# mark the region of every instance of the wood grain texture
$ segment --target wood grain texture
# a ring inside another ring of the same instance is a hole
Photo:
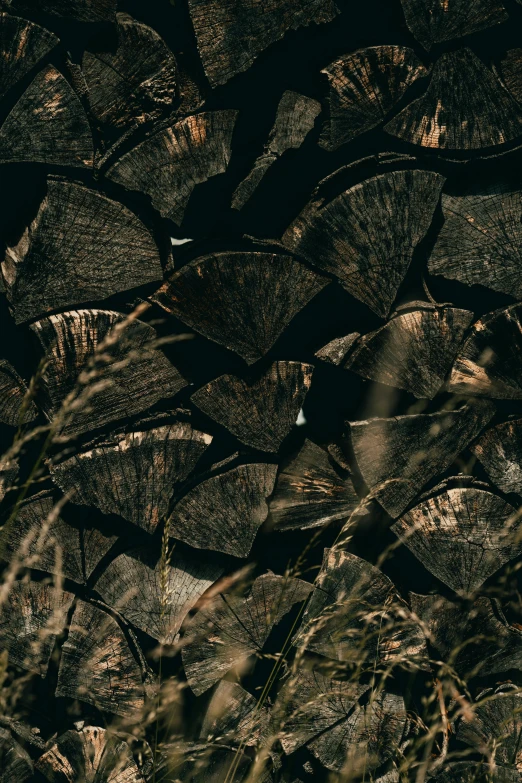
[[[177,93],[177,68],[175,58],[161,37],[150,27],[133,19],[126,14],[118,14],[116,29],[117,40],[115,51],[86,51],[83,56],[82,68],[89,92],[89,104],[93,114],[99,122],[123,129],[130,124],[146,122],[169,112]]]
[[[379,418],[349,423],[350,436],[359,470],[368,488],[384,509],[393,517],[399,516],[414,499],[429,480],[447,469],[462,450],[476,437],[494,415],[495,409],[491,403],[471,399],[459,410],[424,414],[398,416],[389,419]]]
[[[450,489],[424,501],[402,516],[391,528],[400,539],[405,544],[430,572],[455,591],[465,593],[478,590],[486,580],[503,566],[522,552],[522,537],[518,531],[520,524],[517,513],[517,509],[492,493],[473,487]]]
[[[4,97],[8,90],[13,86],[36,66],[59,43],[59,39],[51,32],[32,22],[6,13],[0,13],[0,55],[3,67],[0,73],[0,97]]]
[[[27,387],[14,368],[10,363],[4,360],[0,360],[0,422],[16,427],[31,422],[37,416],[37,410],[35,404],[28,395]]]
[[[4,499],[5,495],[14,484],[18,474],[19,466],[17,460],[3,455],[0,459],[0,502]]]
[[[199,549],[208,549],[246,558],[251,549],[256,533],[268,515],[267,498],[272,494],[277,472],[277,466],[263,463],[252,463],[236,467],[207,479],[189,491],[175,506],[167,524],[171,536]]]
[[[189,424],[178,422],[145,431],[135,431],[115,435],[111,440],[97,445],[62,462],[51,465],[51,474],[55,482],[64,492],[69,493],[73,502],[98,508],[105,514],[117,514],[152,534],[168,513],[170,501],[178,484],[188,477],[212,440],[211,436],[193,429]]]
[[[132,191],[140,191],[150,196],[153,207],[164,217],[181,224],[192,193],[197,185],[226,171],[231,155],[231,144],[237,112],[232,110],[205,112],[187,117],[166,128],[154,132],[136,147],[125,154],[111,166],[107,173],[107,178]]]
[[[497,425],[488,429],[484,433],[470,448],[473,453],[482,464],[491,481],[501,490],[507,493],[513,493],[522,494],[522,419],[514,419]]]
[[[277,452],[284,438],[288,435],[296,420],[312,381],[313,365],[280,361],[274,363],[259,377],[249,382],[231,375],[223,375],[200,389],[191,397],[191,401],[206,414],[225,427],[243,443],[268,452]]]
[[[237,683],[225,680],[221,680],[214,692],[205,714],[200,733],[200,739],[204,741],[231,744],[243,743],[246,747],[255,747],[261,742],[269,737],[270,731],[269,725],[271,714],[267,707],[259,707],[257,699]]]
[[[86,114],[78,97],[65,78],[50,64],[38,74],[8,115],[0,130],[0,163],[15,163],[26,162],[90,168],[93,164],[93,140]]]
[[[512,96],[520,106],[522,103],[522,49],[510,49],[505,54],[500,63],[500,73],[504,84]]]
[[[508,92],[482,62],[468,48],[443,54],[433,67],[430,84],[423,96],[410,104],[384,127],[387,132],[413,144],[435,149],[469,151],[498,146],[522,136],[522,111]]]
[[[165,566],[157,552],[141,547],[120,555],[109,564],[95,584],[95,588],[109,606],[117,610],[129,622],[147,633],[162,644],[173,644],[184,619],[203,593],[222,575],[224,568],[201,554],[178,553],[176,548]]]
[[[270,513],[276,530],[306,529],[326,525],[335,520],[348,518],[359,502],[350,477],[344,478],[334,468],[332,461],[326,451],[309,440],[305,440],[304,444],[296,456],[279,471],[276,487],[270,503]]]
[[[14,740],[9,731],[0,727],[0,783],[26,783],[32,779],[34,772],[31,758],[21,745]]]
[[[509,17],[502,3],[496,0],[430,0],[401,0],[406,23],[413,34],[428,52],[434,44],[469,35],[507,21]]]
[[[163,274],[158,250],[151,234],[135,214],[121,204],[96,191],[71,182],[48,179],[47,192],[35,218],[25,231],[17,244],[8,246],[2,266],[2,272],[14,316],[17,323],[39,318],[54,310],[68,308],[94,300],[102,300],[121,291],[126,291],[143,285],[161,281]]]
[[[79,310],[48,317],[30,326],[41,344],[48,362],[41,380],[41,405],[47,418],[57,427],[70,435],[95,429],[117,420],[142,412],[163,398],[173,396],[186,385],[186,381],[155,346],[156,333],[152,327],[137,320],[126,321],[124,316],[113,311],[95,310]]]
[[[62,649],[56,692],[56,696],[77,699],[93,705],[102,711],[124,716],[132,715],[144,705],[144,692],[141,669],[129,647],[126,637],[118,624],[111,616],[100,609],[79,599],[74,612],[68,635]]]
[[[335,275],[346,290],[383,318],[388,314],[413,257],[414,250],[429,228],[444,180],[441,175],[429,171],[408,170],[392,172],[372,177],[354,186],[327,203],[320,200],[311,202],[285,232],[282,239],[284,245],[316,266],[322,271]]]
[[[114,22],[116,13],[117,4],[117,0],[23,0],[23,2],[30,2],[40,11],[51,16],[59,17],[67,20],[85,23]]]
[[[352,347],[361,335],[357,332],[353,332],[345,336],[336,338],[332,340],[315,352],[315,356],[319,359],[335,366],[344,366],[345,361]]]
[[[486,314],[476,321],[455,360],[448,383],[448,390],[454,393],[489,397],[495,399],[517,400],[522,398],[522,360],[521,356],[522,336],[522,305],[515,305]]]
[[[295,315],[328,284],[329,280],[315,273],[289,256],[258,252],[221,252],[198,259],[183,267],[167,281],[151,299],[163,308],[206,337],[236,352],[250,364],[265,356]]]
[[[489,765],[484,763],[480,763],[475,761],[458,761],[447,764],[433,777],[434,783],[488,783],[488,779],[494,783],[518,783],[519,778],[519,774],[517,770],[496,765],[493,774]]]
[[[246,598],[236,594],[220,594],[197,613],[190,627],[182,652],[183,663],[188,683],[195,694],[200,695],[221,679],[232,668],[241,669],[251,656],[261,652],[273,627],[277,625],[296,603],[305,600],[313,589],[311,585],[301,580],[268,573],[257,578]]]
[[[312,24],[318,24],[331,21],[339,11],[332,0],[312,0],[298,7],[289,0],[271,0],[268,5],[256,1],[248,3],[244,0],[189,0],[189,10],[197,41],[197,45],[206,75],[212,87],[225,83],[234,76],[250,67],[258,55],[269,46],[283,37],[287,31]]]
[[[522,752],[519,746],[522,729],[521,709],[522,703],[522,696],[508,686],[496,690],[488,689],[479,694],[476,704],[472,704],[472,713],[468,716],[463,716],[458,726],[457,733],[458,740],[473,748],[477,752],[493,759],[495,764],[508,766],[514,764],[519,773],[522,769]]]
[[[470,311],[447,307],[424,305],[420,308],[397,313],[380,329],[362,337],[344,366],[368,379],[411,392],[415,397],[432,399],[441,388],[454,360],[465,333],[474,316]]]
[[[522,238],[522,191],[507,192],[500,190],[483,195],[470,195],[463,197],[455,197],[443,194],[442,204],[445,221],[428,263],[429,273],[458,281],[467,285],[481,285],[517,298],[522,297],[522,283],[520,245]]]
[[[340,57],[331,63],[322,71],[328,82],[327,102],[329,115],[321,136],[320,145],[326,149],[332,151],[364,132],[379,125],[397,104],[409,88],[417,79],[427,76],[428,72],[413,50],[407,47],[391,45],[369,47]]]

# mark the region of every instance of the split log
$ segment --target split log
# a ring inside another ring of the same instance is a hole
[[[432,172],[417,170],[393,171],[370,178],[358,184],[326,203],[321,199],[311,202],[285,232],[282,239],[284,245],[316,266],[322,271],[335,275],[346,290],[383,318],[387,316],[413,257],[414,250],[429,228],[445,180],[442,176]]]
[[[250,364],[265,356],[295,315],[331,281],[320,276],[289,256],[258,252],[221,252],[197,259],[183,267],[152,296],[152,300],[206,337],[236,352]]]
[[[407,106],[384,127],[385,131],[406,141],[424,147],[445,150],[469,151],[498,146],[514,140],[522,135],[522,111],[510,94],[470,49],[465,48],[443,54],[433,67],[430,84],[424,95]]]
[[[29,397],[27,387],[14,368],[6,361],[0,359],[0,422],[16,427],[29,423],[37,416],[37,410],[35,404]]]
[[[473,312],[445,306],[434,306],[426,304],[415,310],[400,308],[387,324],[376,331],[362,337],[344,366],[367,379],[411,392],[415,397],[432,399],[442,386],[454,360],[465,333],[473,318]]]
[[[223,783],[233,770],[233,783],[246,783],[252,764],[251,758],[241,750],[217,744],[179,741],[178,742],[165,744],[156,759],[155,770],[147,779],[147,783],[156,783],[155,778],[160,781],[167,779],[189,783]],[[275,783],[271,775],[271,770],[267,770],[264,775],[256,776],[256,783]]]
[[[324,553],[322,567],[316,580],[314,590],[304,614],[302,624],[294,643],[330,659],[355,665],[362,671],[368,669],[373,672],[379,664],[387,667],[401,665],[411,668],[427,668],[427,653],[423,632],[406,605],[399,597],[395,587],[388,577],[368,562],[350,553],[327,548]]]
[[[522,731],[522,694],[507,687],[495,690],[488,689],[479,694],[476,704],[471,705],[471,716],[464,715],[459,723],[456,735],[457,739],[486,757],[496,765],[507,766],[514,764],[518,771],[522,772],[522,750],[520,746],[520,738]]]
[[[350,769],[351,773],[372,771],[395,755],[409,728],[405,704],[401,696],[386,692],[372,692],[368,686],[357,683],[332,680],[323,676],[318,672],[308,672],[302,671],[288,681],[287,693],[283,690],[280,697],[284,703],[280,708],[286,710],[288,717],[284,724],[280,740],[285,753],[289,754],[305,745],[326,768],[335,772]],[[359,700],[365,696],[364,704]]]
[[[25,162],[78,167],[93,167],[93,140],[86,114],[78,97],[65,78],[52,66],[48,66],[39,73],[13,108],[0,129],[0,163],[18,163]]]
[[[0,609],[0,649],[7,651],[9,662],[29,671],[38,673],[42,678],[46,676],[49,662],[57,636],[61,633],[65,625],[67,614],[74,599],[74,594],[42,582],[15,581],[10,585]]]
[[[108,565],[96,583],[95,588],[109,606],[121,613],[126,620],[162,644],[173,644],[183,621],[201,595],[223,574],[223,567],[207,559],[200,553],[196,556],[175,551],[165,559],[156,553],[142,547],[120,555]]]
[[[225,171],[230,160],[232,136],[238,112],[231,110],[224,110],[193,115],[155,132],[133,149],[122,156],[108,171],[106,177],[132,191],[140,191],[150,196],[153,207],[164,217],[181,224],[193,190],[199,184]]]
[[[361,335],[357,331],[342,337],[339,337],[334,339],[315,352],[315,356],[323,361],[327,362],[336,366],[344,366],[345,361],[351,349]]]
[[[319,142],[321,146],[328,150],[333,151],[357,136],[379,125],[397,104],[409,88],[417,79],[427,76],[428,72],[413,50],[407,47],[391,45],[369,47],[340,57],[320,72],[327,78],[329,87],[328,100],[329,116]]]
[[[207,415],[226,428],[244,444],[269,452],[277,452],[282,442],[294,425],[312,381],[313,366],[296,362],[278,361],[271,365],[262,376],[246,381],[231,375],[223,375],[200,389],[191,397],[191,401]]]
[[[78,601],[72,618],[68,636],[62,648],[62,655],[59,669],[56,696],[72,698],[92,704],[102,711],[124,716],[132,716],[144,705],[144,689],[141,669],[120,626],[110,615],[98,608],[83,601]]]
[[[116,13],[117,4],[117,0],[38,0],[34,3],[30,0],[33,6],[35,4],[37,9],[51,16],[55,16],[63,18],[67,20],[87,23],[114,22]]]
[[[116,36],[117,42],[115,51],[84,52],[82,68],[89,92],[89,104],[94,117],[101,123],[120,128],[154,119],[172,108],[177,89],[177,70],[175,58],[161,37],[151,28],[125,14],[117,14]]]
[[[313,0],[302,6],[297,6],[290,0],[278,0],[269,7],[247,3],[242,0],[232,3],[221,0],[189,0],[189,10],[196,36],[198,49],[206,75],[212,87],[223,84],[237,74],[247,70],[262,51],[275,42],[283,38],[287,31],[312,24],[318,24],[330,21],[336,16],[338,10],[333,0]]]
[[[509,307],[486,314],[475,323],[457,356],[450,377],[448,387],[449,391],[458,394],[469,394],[497,399],[522,400],[522,360],[521,356],[522,344],[522,305],[516,304]]]
[[[270,512],[276,530],[306,529],[325,525],[335,520],[348,518],[358,505],[359,500],[350,477],[342,478],[334,468],[327,452],[309,440],[305,440],[304,444],[295,458],[279,472],[277,483],[270,505]]]
[[[47,186],[47,194],[41,204],[38,213],[17,244],[8,246],[2,268],[7,294],[17,323],[42,317],[51,311],[109,297],[117,293],[162,280],[163,274],[158,250],[151,235],[143,223],[130,210],[100,193],[77,184],[49,178]]]
[[[70,435],[92,430],[119,419],[142,412],[164,398],[175,395],[187,383],[155,345],[156,331],[147,324],[112,311],[94,310],[79,310],[48,317],[31,325],[45,352],[47,365],[41,377],[42,407],[45,414],[55,427]]]
[[[7,456],[0,456],[0,502],[2,501],[7,493],[11,488],[18,474],[19,467],[16,459],[5,457]]]
[[[251,463],[239,466],[209,478],[191,489],[175,506],[171,515],[167,521],[169,535],[199,549],[208,549],[225,553],[238,557],[247,557],[250,551],[257,531],[268,515],[268,507],[266,499],[272,494],[277,473],[277,465],[261,463]]]
[[[350,436],[358,468],[370,492],[391,517],[397,517],[402,513],[429,480],[446,470],[465,447],[478,435],[495,413],[494,406],[489,402],[471,399],[462,407],[453,411],[443,411],[431,414],[407,415],[349,423]]]
[[[257,159],[251,172],[240,184],[234,192],[232,200],[232,208],[238,210],[242,209],[259,185],[264,176],[271,167],[287,150],[299,148],[309,133],[313,129],[315,122],[321,111],[321,107],[318,102],[310,98],[291,91],[285,91],[278,106],[275,122],[270,134],[264,153]]]
[[[429,634],[429,640],[440,659],[456,670],[460,676],[469,679],[478,676],[498,675],[522,667],[522,632],[507,623],[503,616],[499,619],[491,601],[484,597],[478,597],[471,606],[458,603],[437,595],[422,596],[410,593],[410,602],[415,613],[426,627]]]
[[[504,85],[506,86],[510,93],[520,106],[522,103],[522,49],[512,49],[507,51],[500,64],[500,71]]]
[[[401,517],[391,528],[399,538],[413,553],[431,573],[455,591],[470,592],[478,590],[487,579],[505,564],[522,554],[522,536],[519,531],[521,522],[514,507],[492,493],[471,486],[460,488],[451,488],[425,500]]]
[[[4,561],[11,562],[19,560],[32,568],[70,579],[78,583],[85,583],[98,562],[109,550],[116,540],[116,536],[108,536],[94,528],[74,527],[63,520],[60,514],[60,506],[56,504],[51,493],[44,491],[31,497],[19,505],[15,516],[9,519],[0,534],[0,556]]]
[[[455,197],[443,194],[442,205],[445,221],[429,260],[428,267],[431,274],[458,281],[467,285],[479,284],[496,291],[510,295],[518,299],[522,296],[522,286],[520,245],[522,241],[522,191],[506,192],[500,191],[483,195],[470,195],[463,197]]]
[[[33,778],[33,765],[29,755],[12,737],[9,731],[0,727],[0,783],[25,783]]]
[[[178,484],[188,477],[212,440],[211,436],[193,429],[188,423],[176,422],[145,431],[135,431],[115,435],[109,440],[95,445],[89,450],[78,454],[64,461],[50,466],[51,474],[56,484],[77,504],[97,507],[105,514],[115,513],[152,534],[168,513],[170,501]]]
[[[265,707],[259,707],[258,703],[255,698],[238,683],[222,680],[215,690],[206,712],[200,732],[200,739],[209,742],[233,744],[241,744],[248,747],[256,747],[268,735],[270,716],[270,711]]]
[[[50,783],[123,783],[143,783],[143,778],[135,762],[128,744],[103,728],[88,726],[79,730],[70,730],[59,736],[55,743],[37,760],[36,769]]]
[[[298,579],[279,576],[269,573],[256,578],[249,595],[245,598],[236,594],[218,595],[197,613],[186,635],[182,655],[187,680],[195,695],[202,694],[216,683],[231,669],[241,670],[253,656],[262,654],[263,648],[273,628],[278,625],[295,603],[305,600],[313,589],[312,585]]]
[[[36,24],[24,19],[4,13],[0,13],[0,55],[2,63],[2,68],[0,76],[0,98],[3,98],[10,88],[26,75],[50,52],[58,45],[59,39],[52,33]]]
[[[502,3],[497,0],[452,0],[448,2],[441,0],[402,0],[404,15],[409,29],[428,52],[434,44],[463,37],[502,23],[507,21],[509,17]]]
[[[465,761],[461,762],[454,762],[446,765],[431,779],[436,783],[519,783],[520,777],[519,773],[514,769],[496,766],[493,771],[489,764],[484,764],[472,761]]]
[[[501,423],[487,430],[470,448],[473,453],[482,464],[490,480],[500,489],[504,492],[522,494],[522,418]]]

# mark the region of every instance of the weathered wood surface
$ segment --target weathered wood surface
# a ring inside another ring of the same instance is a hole
[[[34,4],[38,10],[47,15],[59,17],[67,20],[85,23],[114,22],[115,18],[117,5],[117,0],[37,0]],[[20,0],[22,6],[30,0]]]
[[[15,741],[7,730],[0,728],[0,783],[25,783],[33,777],[33,766],[30,755]]]
[[[473,453],[482,464],[491,481],[501,490],[507,493],[513,493],[522,494],[522,420],[516,419],[504,422],[488,429],[470,448]]]
[[[457,738],[485,756],[493,757],[495,763],[501,766],[514,764],[519,772],[522,768],[522,754],[519,745],[522,728],[521,713],[521,694],[508,686],[506,688],[488,689],[479,694],[477,698],[477,703],[472,705],[472,715],[464,715],[458,725]]]
[[[28,392],[26,385],[20,377],[13,366],[8,362],[4,360],[0,360],[0,422],[16,427],[29,423],[34,419],[37,413],[36,407]]]
[[[200,738],[208,742],[233,743],[243,742],[247,746],[256,746],[269,732],[270,710],[266,707],[259,708],[257,700],[238,683],[222,680],[216,688],[207,709],[201,729]]]
[[[449,0],[401,0],[404,14],[408,27],[425,49],[429,51],[434,44],[463,37],[507,21],[509,17],[503,4],[497,0]]]
[[[351,349],[361,335],[357,331],[341,337],[335,338],[316,351],[315,356],[323,361],[327,362],[336,366],[344,366],[347,357]]]
[[[122,205],[91,189],[69,182],[56,179],[48,179],[47,192],[35,218],[25,231],[17,244],[8,246],[2,266],[2,272],[11,306],[17,323],[42,317],[51,311],[68,308],[95,300],[102,300],[117,293],[160,281],[163,275],[158,249],[150,233],[136,215]]]
[[[348,292],[366,304],[382,318],[387,316],[412,259],[414,249],[428,229],[444,182],[444,177],[431,172],[416,170],[406,170],[376,176],[356,185],[327,203],[312,201],[286,231],[282,240],[286,247],[315,265],[322,271],[335,275]]]
[[[51,32],[32,22],[6,13],[0,13],[0,51],[3,65],[0,75],[0,96],[3,97],[14,85],[34,68],[59,43],[59,39]]]

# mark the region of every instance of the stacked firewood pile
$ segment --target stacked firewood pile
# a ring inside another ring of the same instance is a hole
[[[0,174],[2,178],[0,317],[0,560],[0,783],[260,783],[425,783],[514,782],[522,780],[522,519],[522,47],[521,0],[369,0],[356,8],[346,0],[251,2],[244,0],[1,0],[0,5]]]

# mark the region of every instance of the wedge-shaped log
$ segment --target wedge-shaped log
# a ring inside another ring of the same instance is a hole
[[[519,746],[522,729],[522,695],[511,687],[501,687],[495,691],[488,689],[479,694],[476,704],[471,705],[471,714],[465,714],[460,721],[457,730],[457,739],[493,761],[495,764],[508,766],[514,763],[518,771],[522,772],[522,751]]]
[[[312,298],[328,284],[329,280],[315,273],[289,256],[258,252],[223,252],[203,257],[186,265],[161,287],[152,300],[206,337],[236,352],[251,365],[267,353],[292,319]]]
[[[41,379],[42,399],[41,403],[45,414],[55,427],[70,435],[92,430],[119,419],[140,413],[165,397],[174,396],[187,382],[155,345],[156,331],[149,325],[112,311],[94,310],[80,310],[47,317],[30,326],[44,349],[47,365]]]
[[[87,726],[79,730],[70,730],[59,736],[55,742],[37,761],[36,768],[50,783],[104,783],[143,783],[143,778],[136,764],[129,746],[126,742],[101,727]]]
[[[212,440],[211,436],[193,429],[189,424],[177,422],[145,431],[135,431],[115,435],[112,439],[50,467],[53,479],[64,492],[71,493],[71,500],[76,503],[99,508],[103,513],[119,515],[150,533],[154,531],[167,514],[176,483],[183,481],[190,473]]]
[[[130,190],[142,192],[150,196],[153,205],[162,216],[181,224],[192,192],[197,185],[225,171],[231,157],[231,143],[237,112],[230,110],[223,110],[192,115],[166,128],[156,131],[137,146],[122,156],[107,172],[108,178]]]
[[[283,37],[287,31],[312,24],[319,24],[332,20],[339,11],[332,0],[313,0],[305,5],[296,6],[291,0],[277,0],[268,7],[245,2],[245,0],[231,3],[226,0],[189,0],[189,10],[196,36],[198,48],[205,72],[212,87],[222,84],[237,74],[248,69],[260,53],[269,46]]]
[[[344,336],[333,339],[315,352],[315,356],[319,359],[335,366],[345,366],[345,361],[351,349],[361,335],[357,331]]]
[[[8,730],[0,728],[0,783],[25,783],[33,779],[34,772],[31,758],[21,745],[15,741]]]
[[[383,318],[387,316],[411,262],[415,248],[429,228],[444,181],[442,176],[433,172],[417,170],[404,170],[382,174],[368,179],[347,190],[327,203],[322,198],[310,203],[284,233],[282,240],[285,246],[325,272],[335,275],[346,290]]]
[[[392,582],[378,569],[359,557],[350,553],[332,549],[325,549],[322,566],[316,581],[314,591],[304,614],[302,624],[294,643],[330,659],[360,666],[362,670],[380,665],[400,665],[417,668],[427,666],[427,654],[424,636],[420,627],[413,618],[407,606],[400,598]]]
[[[122,128],[134,123],[142,123],[169,111],[176,95],[177,83],[176,59],[161,37],[151,28],[124,14],[118,14],[116,27],[117,45],[114,51],[84,52],[82,67],[89,91],[89,103],[93,114],[99,122]]]
[[[115,21],[116,10],[117,6],[117,0],[37,0],[37,5],[38,9],[49,15],[60,17],[72,21],[89,23],[110,22]]]
[[[305,600],[313,589],[312,585],[298,579],[268,573],[256,579],[248,596],[244,597],[237,594],[220,594],[198,612],[186,634],[182,655],[186,676],[191,689],[198,695],[205,692],[223,677],[230,669],[244,666],[252,656],[261,653],[272,630],[290,610],[295,603]]]
[[[123,615],[126,620],[147,633],[162,644],[172,644],[186,616],[200,597],[223,573],[224,568],[199,553],[197,557],[175,551],[166,562],[155,552],[141,547],[120,555],[108,565],[94,587],[108,605]]]
[[[496,0],[426,0],[401,0],[407,25],[413,34],[428,52],[434,44],[469,35],[507,21],[509,17],[502,3]]]
[[[7,650],[9,662],[45,677],[56,638],[62,631],[65,625],[67,615],[74,598],[73,594],[43,582],[14,581],[10,586],[0,610],[0,650]]]
[[[344,366],[368,379],[409,391],[417,397],[432,399],[440,389],[452,364],[465,333],[473,318],[473,312],[445,306],[424,305],[414,310],[400,311],[386,324],[378,330],[362,337]]]
[[[287,755],[304,746],[329,770],[340,773],[343,769],[371,771],[395,755],[409,728],[405,704],[401,696],[387,692],[370,691],[369,685],[330,679],[317,672],[302,671],[289,679],[281,693],[282,709],[287,712],[288,718],[283,724],[280,740]]]
[[[56,504],[52,493],[45,491],[32,496],[19,505],[15,516],[9,519],[0,532],[0,557],[7,562],[19,560],[32,568],[70,579],[78,583],[84,583],[88,578],[97,564],[109,550],[116,540],[115,536],[106,535],[92,526],[87,526],[80,523],[75,528],[60,516],[60,507]]]
[[[271,365],[266,372],[249,382],[231,375],[223,375],[200,389],[191,397],[191,401],[210,417],[225,427],[243,443],[265,451],[276,452],[296,421],[312,380],[313,366],[296,362],[278,361]]]
[[[142,670],[129,646],[128,640],[117,622],[108,614],[97,607],[83,601],[78,601],[72,619],[67,639],[63,645],[56,691],[57,697],[68,697],[92,704],[102,711],[129,717],[140,709],[144,702],[144,688],[142,680]]]
[[[490,492],[472,486],[459,488],[451,488],[423,501],[401,517],[391,528],[394,532],[430,572],[455,591],[466,593],[479,589],[484,582],[507,562],[519,556],[522,551],[522,536],[519,531],[521,521],[518,517],[516,508]]]
[[[358,505],[359,501],[350,478],[342,478],[334,468],[333,464],[326,451],[309,440],[306,440],[298,453],[279,473],[275,491],[270,504],[270,511],[276,530],[306,529],[325,525],[334,520],[348,518]]]
[[[0,422],[17,427],[33,420],[37,414],[37,410],[35,405],[28,395],[27,387],[14,368],[10,363],[4,360],[0,360]]]
[[[287,150],[299,148],[309,133],[313,129],[315,121],[321,110],[321,105],[316,101],[310,98],[291,91],[285,91],[278,106],[276,118],[263,154],[257,159],[251,172],[240,184],[234,193],[232,200],[232,208],[240,210],[251,197],[265,175],[271,167]]]
[[[199,736],[202,741],[221,743],[232,745],[240,743],[247,746],[257,746],[263,739],[268,738],[269,730],[270,712],[268,708],[263,706],[259,707],[256,699],[238,683],[222,680],[215,690],[206,712]]]
[[[365,48],[343,56],[335,60],[322,71],[328,80],[329,90],[327,98],[329,110],[329,116],[321,136],[320,145],[332,151],[364,132],[380,124],[401,99],[408,89],[418,78],[424,77],[429,73],[411,48],[395,45],[383,45]]]
[[[49,179],[47,194],[41,204],[36,217],[25,231],[18,243],[7,247],[2,269],[8,297],[17,323],[39,318],[54,310],[67,308],[88,301],[104,299],[119,292],[160,281],[163,276],[158,249],[148,229],[129,209],[99,193],[71,182]]]
[[[500,192],[481,195],[470,195],[463,197],[455,197],[443,194],[442,204],[445,221],[429,260],[428,267],[431,274],[458,281],[467,285],[479,284],[499,292],[518,298],[522,297],[522,282],[520,245],[522,241],[522,191]]]
[[[52,66],[48,66],[38,74],[14,107],[0,129],[0,163],[16,163],[25,162],[78,167],[92,167],[93,159],[93,140],[86,114],[78,97],[65,78]]]
[[[448,389],[454,393],[489,397],[495,399],[522,400],[522,305],[516,304],[482,316],[473,326],[455,360],[449,380]]]
[[[257,531],[268,515],[267,499],[273,492],[277,471],[277,465],[261,463],[250,463],[236,467],[207,479],[193,488],[176,505],[167,523],[171,536],[199,549],[208,549],[230,554],[236,557],[247,557],[250,551]]]
[[[506,89],[470,49],[466,48],[443,54],[434,66],[429,86],[424,95],[407,106],[384,127],[387,132],[415,145],[442,150],[469,151],[502,145],[515,139],[522,135],[522,111]]]
[[[515,419],[497,425],[487,430],[470,448],[473,453],[482,464],[491,481],[504,492],[522,494],[522,419]]]
[[[494,405],[486,401],[470,399],[463,407],[453,411],[443,411],[431,414],[408,415],[349,423],[350,435],[358,467],[370,492],[391,517],[396,517],[401,514],[430,479],[446,470],[470,441],[476,438],[495,413]]]
[[[52,33],[40,26],[30,21],[4,13],[0,13],[0,55],[2,63],[2,69],[0,75],[0,98],[3,98],[10,88],[33,69],[44,57],[58,45],[59,39]]]
[[[441,596],[435,595],[422,596],[410,593],[410,602],[413,610],[424,624],[429,634],[430,641],[436,652],[435,660],[441,660],[456,670],[459,675],[467,678],[480,677],[507,672],[512,669],[520,669],[522,662],[522,632],[509,624],[503,617],[497,618],[499,613],[488,598],[480,597],[471,605],[449,600]]]

